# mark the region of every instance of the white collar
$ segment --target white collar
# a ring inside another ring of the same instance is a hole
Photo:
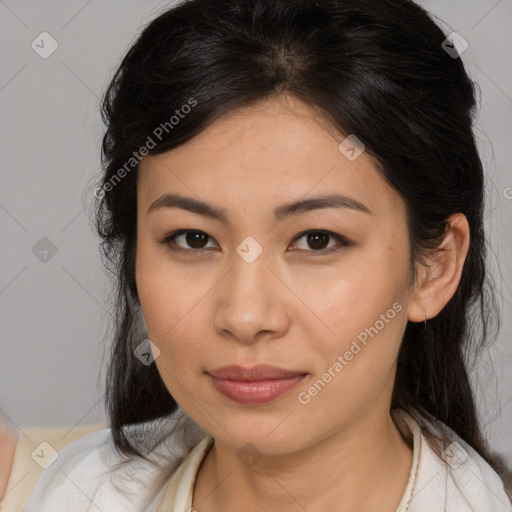
[[[500,478],[481,456],[448,427],[444,427],[450,434],[453,441],[442,453],[446,461],[438,456],[425,437],[418,422],[403,409],[393,409],[392,416],[403,436],[412,440],[413,450],[413,458],[407,485],[395,512],[512,512],[512,507],[505,492]],[[192,508],[193,489],[200,465],[213,444],[212,436],[206,435],[182,462],[172,477],[166,489],[157,512],[189,512]]]
[[[60,451],[57,458],[42,474],[24,508],[24,512],[96,512],[100,510],[111,512],[155,512],[166,491],[174,489],[169,512],[190,512],[193,488],[199,467],[212,442],[212,438],[181,410],[170,417],[127,429],[128,434],[143,441],[148,440],[155,434],[164,434],[163,439],[150,454],[151,462],[136,458],[127,461],[117,453],[113,444],[110,429],[104,429],[81,438]],[[414,418],[403,410],[392,410],[393,419],[404,436],[413,438],[413,462],[408,482],[397,512],[500,512],[512,512],[512,506],[499,476],[483,458],[456,434],[445,426],[453,443],[447,451],[446,461],[435,453]]]

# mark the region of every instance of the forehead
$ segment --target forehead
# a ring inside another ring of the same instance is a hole
[[[365,204],[372,210],[396,208],[397,196],[377,170],[374,159],[365,152],[351,162],[338,146],[347,136],[338,132],[313,108],[292,97],[268,98],[256,104],[226,113],[185,144],[164,154],[146,156],[139,165],[139,200],[147,207],[164,192],[176,192],[189,196],[194,196],[215,204],[229,203],[232,207],[260,208],[267,204],[275,206],[310,195],[337,193],[346,195]]]

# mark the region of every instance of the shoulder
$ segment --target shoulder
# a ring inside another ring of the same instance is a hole
[[[206,433],[179,409],[178,412],[164,419],[128,427],[127,434],[134,439],[144,437],[164,434],[164,438],[149,455],[147,460],[137,457],[127,458],[116,451],[110,428],[106,428],[83,437],[67,446],[59,452],[57,458],[43,471],[22,512],[76,512],[81,511],[138,512],[155,510],[166,483],[183,459]]]
[[[108,465],[104,456],[108,449],[110,441],[110,429],[106,428],[83,437],[60,450],[56,458],[42,473],[25,507],[23,512],[42,511],[46,509],[64,510],[87,509],[94,497],[96,487],[100,487],[108,478]]]
[[[444,433],[450,442],[446,443],[429,439],[423,433],[419,424],[406,412],[403,416],[412,431],[420,432],[420,446],[419,461],[412,499],[409,511],[412,512],[428,510],[432,512],[440,512],[446,509],[461,512],[485,511],[490,512],[512,512],[512,504],[505,491],[503,481],[493,468],[467,443],[456,433],[446,425],[436,420],[430,422],[431,429],[440,434]]]

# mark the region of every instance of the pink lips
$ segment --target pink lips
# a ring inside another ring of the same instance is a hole
[[[264,403],[274,399],[288,391],[294,387],[303,380],[307,373],[299,371],[294,371],[286,370],[270,365],[258,365],[251,368],[245,368],[235,365],[227,366],[208,372],[212,378],[212,382],[217,391],[235,402],[248,405]]]

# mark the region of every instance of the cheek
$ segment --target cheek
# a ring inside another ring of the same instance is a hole
[[[363,251],[356,251],[339,266],[326,273],[301,278],[298,294],[304,298],[313,314],[309,316],[317,325],[321,325],[324,340],[331,340],[325,345],[332,349],[342,349],[360,334],[363,341],[365,332],[377,323],[380,334],[385,337],[389,334],[393,339],[402,330],[403,315],[398,315],[398,309],[404,310],[407,297],[408,266],[406,262],[407,256],[376,248]]]
[[[339,392],[342,397],[347,384],[354,390],[353,398],[363,402],[384,386],[392,387],[390,376],[396,361],[400,344],[407,322],[408,282],[409,274],[408,253],[404,251],[389,251],[387,245],[382,245],[383,250],[368,251],[353,263],[351,272],[338,287],[331,303],[337,305],[330,308],[330,314],[337,319],[332,325],[339,342],[333,357],[329,361],[334,362],[338,355],[342,356],[342,369],[339,374],[344,376],[331,389],[333,396]]]
[[[191,394],[196,392],[198,370],[202,371],[201,361],[204,356],[204,327],[200,324],[204,315],[198,315],[201,298],[207,291],[202,292],[191,286],[187,288],[185,279],[176,276],[175,272],[171,278],[169,272],[159,272],[157,267],[142,269],[139,274],[139,296],[146,323],[148,336],[161,352],[154,362],[166,387],[176,401],[182,405],[189,403]]]
[[[148,335],[153,342],[154,340],[162,351],[177,350],[182,350],[186,347],[190,348],[202,337],[198,334],[203,328],[201,321],[202,315],[198,314],[201,298],[209,291],[196,288],[184,289],[180,280],[166,280],[164,276],[159,275],[145,278],[139,292],[139,296],[147,327]]]
[[[362,301],[350,300],[350,292],[355,291],[364,296],[366,292],[359,287],[353,287],[349,284],[343,284],[334,295],[337,306],[329,310],[331,315],[337,319],[329,324],[335,333],[315,339],[316,346],[308,349],[320,356],[315,367],[315,374],[299,391],[298,402],[308,407],[311,418],[321,418],[325,425],[319,423],[320,430],[326,425],[337,425],[341,418],[352,417],[361,407],[372,403],[376,397],[391,390],[393,386],[393,372],[407,319],[403,299],[398,294],[374,292],[370,299]]]
[[[202,330],[201,319],[206,317],[198,313],[202,300],[210,288],[207,283],[195,282],[187,273],[173,265],[157,250],[141,246],[137,253],[136,278],[138,293],[147,328],[148,337],[160,348],[162,361],[174,366],[181,364],[186,357],[194,357],[194,351],[199,352],[198,341],[203,337],[197,333]]]

